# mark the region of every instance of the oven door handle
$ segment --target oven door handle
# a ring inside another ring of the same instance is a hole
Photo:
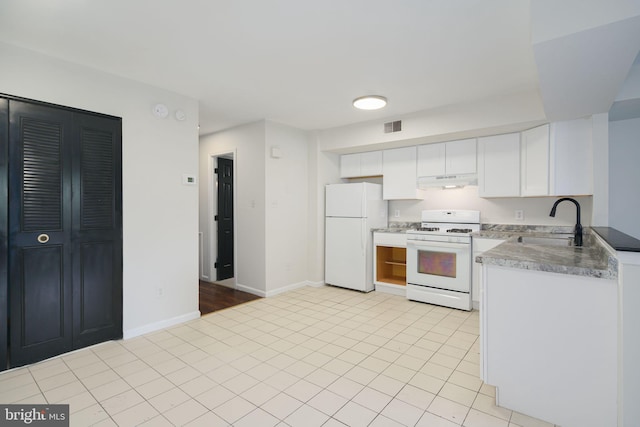
[[[417,248],[426,248],[424,249],[433,248],[460,248],[458,249],[470,248],[470,243],[463,243],[441,242],[435,242],[415,241],[407,240],[407,246]]]

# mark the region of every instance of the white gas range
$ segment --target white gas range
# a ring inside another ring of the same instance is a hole
[[[421,228],[407,231],[407,299],[470,311],[472,307],[471,284],[472,258],[471,233],[480,231],[480,212],[469,210],[424,210],[422,214]]]

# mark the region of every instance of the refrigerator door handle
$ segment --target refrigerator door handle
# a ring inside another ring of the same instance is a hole
[[[362,230],[361,237],[361,242],[362,256],[367,255],[365,254],[366,244],[366,219],[364,218],[362,219],[361,220],[361,226]]]

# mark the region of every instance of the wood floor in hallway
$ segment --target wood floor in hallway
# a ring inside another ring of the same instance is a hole
[[[199,309],[202,315],[238,305],[250,301],[261,298],[253,294],[237,290],[224,286],[200,280],[199,285]]]

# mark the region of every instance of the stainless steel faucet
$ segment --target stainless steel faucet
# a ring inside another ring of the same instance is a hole
[[[566,198],[561,198],[556,201],[553,206],[549,215],[552,217],[555,217],[558,204],[564,201],[569,201],[573,202],[576,206],[577,210],[577,216],[576,223],[574,231],[574,246],[583,246],[583,231],[581,223],[581,219],[580,206],[576,200],[572,198],[564,197]]]

